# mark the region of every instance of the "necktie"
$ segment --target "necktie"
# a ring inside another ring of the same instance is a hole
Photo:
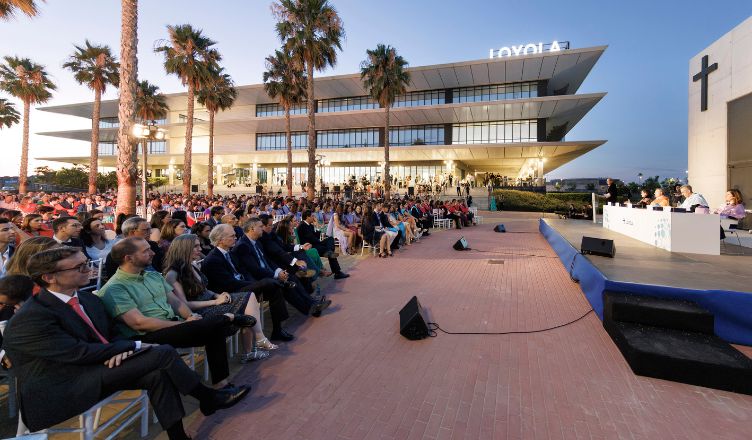
[[[94,332],[100,340],[101,342],[105,344],[109,343],[107,339],[103,337],[99,331],[96,328],[88,317],[84,312],[80,305],[79,301],[77,297],[72,297],[67,303],[74,311]]]
[[[256,253],[257,257],[259,260],[261,267],[265,269],[269,266],[268,265],[265,260],[258,248],[257,243],[252,243],[252,244]]]
[[[237,280],[241,280],[242,277],[240,273],[238,272],[233,263],[229,251],[228,253],[224,253],[225,259],[227,260],[231,267],[233,271],[234,276]]]

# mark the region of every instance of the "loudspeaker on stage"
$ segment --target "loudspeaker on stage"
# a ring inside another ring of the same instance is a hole
[[[581,254],[590,254],[613,258],[615,255],[615,246],[613,241],[614,240],[583,236],[581,244]]]

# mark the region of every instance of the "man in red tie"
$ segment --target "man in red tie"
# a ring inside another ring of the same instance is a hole
[[[182,418],[185,414],[180,395],[191,395],[200,401],[200,410],[206,415],[235,404],[248,393],[249,387],[243,386],[214,390],[203,385],[197,375],[187,367],[170,345],[152,345],[117,337],[113,332],[113,326],[100,299],[93,294],[77,291],[80,287],[88,284],[90,275],[88,261],[79,248],[59,247],[38,253],[31,258],[28,269],[33,280],[43,288],[40,293],[27,301],[8,323],[3,344],[18,379],[23,421],[33,431],[45,429],[84,412],[96,403],[117,391],[132,389],[146,389],[153,408],[169,439],[189,439],[183,429]]]

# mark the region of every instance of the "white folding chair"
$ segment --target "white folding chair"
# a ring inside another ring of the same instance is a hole
[[[103,269],[104,261],[103,259],[98,259],[94,260],[89,260],[88,264],[90,271],[93,275],[91,278],[92,280],[96,279],[96,282],[92,284],[81,289],[79,289],[83,291],[94,292],[98,291],[101,287],[102,283],[102,273]]]
[[[192,211],[192,216],[195,220],[200,222],[205,220],[206,218],[204,211],[194,211],[193,213]]]
[[[283,215],[274,215],[273,224],[275,224],[284,219],[285,216]]]
[[[368,242],[368,240],[363,240],[361,252],[361,256],[363,256],[365,249],[368,248],[372,249],[372,254],[375,255],[380,249],[379,245],[377,244],[373,244],[373,245]]]

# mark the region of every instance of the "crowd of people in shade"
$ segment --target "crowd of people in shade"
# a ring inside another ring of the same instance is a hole
[[[475,224],[464,198],[445,202],[407,197],[393,200],[330,197],[313,199],[238,195],[208,197],[201,195],[153,194],[141,215],[112,215],[116,202],[114,193],[95,195],[30,193],[20,198],[9,193],[0,204],[0,322],[3,335],[0,362],[17,377],[22,406],[22,420],[32,433],[76,416],[117,390],[146,389],[160,423],[171,439],[185,439],[181,394],[196,397],[205,416],[233,405],[245,397],[251,386],[231,383],[226,338],[238,334],[242,349],[238,356],[241,364],[266,359],[281,345],[296,338],[283,324],[290,316],[288,305],[304,316],[321,317],[332,301],[321,293],[318,280],[324,276],[340,280],[350,276],[342,270],[338,259],[355,253],[366,241],[385,259],[429,236],[435,216],[452,219],[457,229]],[[174,349],[204,346],[212,383],[205,386]],[[272,331],[267,336],[262,325],[262,302],[268,302]]]

